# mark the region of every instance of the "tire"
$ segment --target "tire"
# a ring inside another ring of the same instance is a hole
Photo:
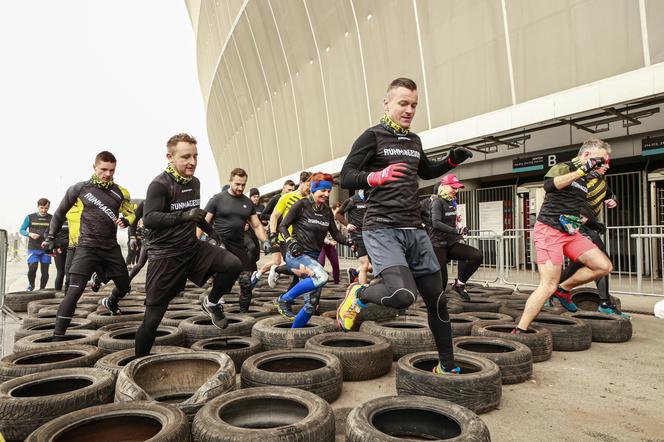
[[[305,349],[313,351],[332,354],[339,358],[342,363],[343,381],[357,381],[373,379],[387,374],[392,366],[393,355],[391,342],[384,337],[370,335],[365,333],[353,332],[343,333],[337,332],[318,335],[311,338],[305,343]]]
[[[90,319],[97,328],[110,324],[120,322],[142,321],[144,318],[144,313],[145,309],[142,307],[131,307],[127,308],[122,308],[122,315],[112,315],[106,310],[93,312],[86,317]]]
[[[140,326],[141,324],[140,322],[132,321],[128,321],[126,322],[119,322],[105,325],[96,329],[104,335],[109,332],[132,326]]]
[[[615,343],[626,342],[630,340],[632,336],[632,324],[630,320],[623,317],[597,312],[591,312],[584,311],[574,313],[568,312],[561,315],[583,320],[592,328],[592,342],[598,342]]]
[[[479,319],[471,315],[463,313],[465,314],[449,314],[450,318],[452,333],[453,337],[466,336],[470,335],[473,324],[479,321]]]
[[[356,319],[356,323],[359,324],[366,321],[379,321],[392,319],[396,318],[396,317],[400,310],[375,304],[369,304],[367,307],[362,309],[358,314]]]
[[[225,394],[207,403],[197,414],[192,424],[192,437],[195,442],[239,442],[243,441],[264,442],[333,442],[335,438],[335,421],[331,406],[315,394],[292,388],[270,387],[259,387]]]
[[[99,405],[72,412],[46,423],[33,432],[25,442],[43,442],[95,440],[103,441],[148,440],[152,442],[190,442],[189,426],[186,415],[176,407],[166,404],[143,402]]]
[[[71,412],[91,406],[112,402],[113,394],[112,376],[104,371],[92,368],[82,368],[78,367],[55,370],[27,375],[0,384],[0,433],[9,441],[17,440],[22,441],[33,431],[46,422]]]
[[[432,440],[487,442],[491,441],[489,429],[479,416],[466,408],[449,401],[421,396],[386,396],[370,400],[352,410],[346,421],[346,441],[351,442],[372,442],[376,441],[395,442],[413,438]]]
[[[487,287],[482,287],[478,289],[470,287],[468,290],[471,295],[475,293],[475,290],[478,290],[478,292],[485,296],[491,297],[494,296],[500,296],[511,295],[515,292],[513,288],[505,287],[497,287],[485,286]]]
[[[219,353],[193,352],[158,354],[136,359],[128,363],[118,374],[115,392],[115,402],[150,401],[168,401],[182,410],[191,420],[204,403],[217,396],[236,389],[235,372],[232,360],[226,355]]]
[[[527,380],[531,377],[533,369],[533,359],[531,350],[525,345],[518,342],[499,338],[472,336],[454,338],[454,355],[464,354],[486,358],[497,364],[500,370],[502,384],[513,384],[523,382]]]
[[[55,325],[55,318],[51,319],[43,319],[37,320],[29,324],[23,324],[15,330],[14,337],[14,342],[26,336],[49,331],[53,332]],[[90,320],[83,318],[74,318],[71,322],[67,330],[88,329],[94,329],[94,326]]]
[[[510,316],[505,314],[489,312],[467,312],[467,316],[468,315],[478,318],[480,320],[474,322],[471,327],[475,325],[488,325],[502,323],[509,323],[513,322],[513,318]]]
[[[368,321],[361,324],[360,331],[367,334],[383,337],[389,340],[392,344],[393,356],[393,360],[397,360],[408,353],[427,351],[436,349],[434,340],[426,318],[415,316],[408,316],[403,319],[402,318],[384,321]]]
[[[52,342],[53,334],[51,331],[37,333],[20,339],[14,343],[13,351],[16,352],[34,349],[48,349],[61,346],[67,346],[77,344],[92,345],[96,345],[102,333],[96,330],[77,329],[72,330],[65,334],[65,341]]]
[[[172,312],[193,311],[199,311],[200,313],[201,309],[200,304],[185,303],[182,303],[178,304],[169,304],[168,309],[167,307],[167,312]]]
[[[455,355],[455,361],[461,369],[461,374],[452,376],[433,374],[432,370],[438,362],[438,354],[434,352],[421,352],[407,355],[398,360],[396,368],[396,387],[398,395],[424,395],[447,400],[466,407],[476,413],[482,413],[490,411],[499,405],[501,397],[501,376],[499,368],[496,364],[488,359],[464,354]]]
[[[261,353],[252,356],[245,361],[241,370],[241,382],[242,388],[273,386],[298,388],[316,394],[328,402],[332,402],[340,396],[342,390],[343,378],[341,362],[338,357],[331,354],[301,349],[295,350],[274,350]]]
[[[51,307],[44,307],[35,314],[29,317],[24,318],[23,323],[26,324],[30,324],[40,319],[56,319],[58,309]],[[86,308],[82,309],[77,307],[74,312],[73,315],[74,318],[86,318],[92,311]]]
[[[548,329],[532,325],[528,329],[528,333],[514,334],[510,333],[516,326],[515,322],[510,324],[477,325],[472,327],[472,336],[480,336],[500,338],[518,342],[527,346],[532,352],[534,363],[546,361],[551,358],[553,347],[553,339],[551,333]]]
[[[41,309],[46,308],[55,308],[57,309],[62,301],[62,299],[55,298],[51,299],[44,299],[33,301],[28,302],[27,306],[26,311],[29,317],[34,317]],[[96,305],[94,306],[91,304],[82,304],[78,303],[81,305],[77,305],[77,308],[85,307],[85,309],[92,310],[96,309]]]
[[[601,301],[598,290],[594,288],[581,287],[571,290],[572,300],[577,306],[579,310],[597,312]],[[621,304],[620,299],[612,295],[609,295],[610,301],[620,308]]]
[[[99,339],[97,346],[107,354],[135,347],[136,334],[140,324],[136,323],[136,325],[125,327],[105,333]],[[177,327],[159,326],[156,332],[156,337],[154,341],[154,345],[161,346],[182,346],[184,342],[184,335]]]
[[[592,330],[590,325],[583,320],[571,317],[544,314],[537,315],[532,324],[538,326],[549,329],[551,332],[553,340],[553,351],[582,351],[590,348],[592,341]]]
[[[27,312],[28,302],[47,299],[53,299],[55,296],[55,291],[49,290],[40,290],[38,291],[30,291],[32,292],[25,291],[6,293],[4,297],[4,305],[15,312]]]
[[[232,360],[234,364],[236,372],[239,373],[243,364],[246,359],[255,354],[260,353],[263,349],[261,342],[256,338],[244,336],[226,336],[220,337],[210,338],[197,341],[191,345],[191,351],[204,351],[219,352],[227,354]]]
[[[236,315],[230,314],[226,315],[229,321],[228,325],[225,329],[221,329],[212,324],[209,314],[204,313],[180,321],[178,327],[184,335],[185,342],[185,346],[190,347],[194,342],[205,339],[223,336],[250,336],[253,327],[256,322],[254,318],[244,315]]]
[[[272,308],[256,305],[251,305],[249,308],[247,313],[241,313],[239,305],[230,308],[226,310],[227,313],[234,314],[240,314],[252,317],[256,319],[271,316],[274,312]]]
[[[130,362],[135,359],[135,351],[134,347],[129,349],[123,350],[103,356],[95,363],[94,367],[97,368],[102,369],[112,374],[115,381],[120,370]],[[190,353],[192,350],[183,347],[167,346],[153,346],[151,349],[150,355],[172,353]]]
[[[179,327],[180,322],[188,318],[196,316],[201,315],[202,312],[200,308],[181,311],[167,311],[164,316],[160,324],[166,326]]]
[[[464,311],[462,306],[455,302],[455,303],[448,302],[447,304],[448,314],[456,314],[463,313]],[[425,304],[414,304],[407,310],[411,310],[423,313],[428,316],[428,311]]]
[[[36,349],[10,354],[4,357],[0,361],[0,382],[4,382],[19,377],[35,373],[63,368],[82,367],[92,367],[103,354],[97,347],[89,345],[71,345],[47,349]]]
[[[466,301],[460,300],[455,302],[463,308],[464,312],[478,311],[485,312],[492,312],[497,313],[501,307],[501,303],[495,300],[485,297],[471,296],[471,301]]]
[[[292,322],[280,316],[274,316],[259,320],[254,327],[252,331],[252,336],[260,340],[265,350],[291,349],[304,348],[306,341],[313,336],[325,333],[337,331],[337,325],[335,320],[323,317],[312,317],[305,327],[297,329],[291,329]]]
[[[517,320],[523,313],[525,307],[525,303],[521,305],[511,303],[506,305],[505,304],[501,306],[498,312],[504,314],[508,315]],[[561,314],[566,311],[561,307],[557,306],[552,307],[548,307],[544,306],[541,310],[541,314],[542,313],[557,315]]]

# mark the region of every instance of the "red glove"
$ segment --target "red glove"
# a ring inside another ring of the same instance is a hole
[[[368,184],[372,187],[376,187],[384,184],[390,182],[396,181],[405,175],[403,171],[407,170],[407,166],[406,163],[396,163],[388,166],[382,170],[378,171],[372,172],[368,175],[367,180]]]

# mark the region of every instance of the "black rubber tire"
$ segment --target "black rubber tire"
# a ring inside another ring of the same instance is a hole
[[[456,301],[451,303],[451,301],[447,303],[448,314],[459,314],[464,312],[463,307],[459,305]],[[428,315],[428,311],[426,305],[423,303],[415,303],[407,309],[410,311],[416,311],[425,315]]]
[[[579,310],[597,312],[601,301],[598,290],[596,288],[582,287],[572,289],[572,300],[577,306]],[[610,300],[619,308],[621,307],[621,302],[619,298],[612,295],[609,295]]]
[[[67,441],[71,442],[100,441],[148,440],[152,442],[190,442],[189,425],[186,415],[176,407],[167,404],[144,402],[106,404],[90,407],[67,414],[42,425],[27,438],[25,442],[46,442]]]
[[[34,301],[30,301],[27,306],[27,310],[28,317],[36,317],[36,315],[41,309],[48,308],[52,308],[57,309],[62,301],[62,299],[56,298],[51,299],[43,299]],[[91,311],[89,312],[96,310],[97,306],[96,303],[85,303],[78,301],[76,309],[83,309]]]
[[[500,308],[498,312],[502,314],[505,314],[510,316],[516,320],[522,315],[525,307],[525,303],[521,305],[513,304],[503,304]],[[556,303],[553,307],[548,307],[544,306],[540,312],[553,315],[559,315],[566,311]]]
[[[93,312],[86,317],[90,319],[97,328],[110,324],[120,322],[142,321],[144,318],[144,314],[145,308],[133,306],[122,308],[122,315],[111,315],[106,309]]]
[[[45,423],[70,412],[96,405],[112,402],[113,396],[113,384],[111,375],[99,369],[78,367],[54,370],[23,376],[0,384],[0,432],[7,441],[22,441],[33,431]]]
[[[513,384],[523,382],[527,380],[531,377],[533,369],[533,359],[531,350],[525,345],[516,341],[498,338],[477,336],[465,336],[454,339],[454,355],[467,354],[474,356],[483,357],[492,361],[498,365],[501,373],[501,378],[502,384]]]
[[[128,327],[134,326],[138,327],[142,324],[140,322],[132,321],[125,322],[119,322],[105,325],[96,329],[102,333],[102,335],[107,333],[113,331]]]
[[[337,332],[337,325],[335,320],[324,317],[312,317],[308,322],[307,327],[296,329],[289,328],[293,323],[287,319],[280,316],[271,316],[258,321],[252,331],[252,336],[260,340],[265,350],[291,349],[304,348],[306,342],[310,337],[324,333],[333,332]]]
[[[469,315],[479,319],[470,326],[472,331],[472,326],[479,325],[488,325],[502,323],[509,323],[513,322],[513,318],[510,316],[505,314],[490,312],[468,312],[464,315]]]
[[[196,316],[201,315],[201,308],[192,309],[183,311],[167,311],[164,316],[164,317],[160,323],[160,325],[178,327],[181,321]]]
[[[4,357],[0,361],[0,383],[8,380],[27,375],[55,369],[78,367],[92,367],[103,354],[97,347],[90,345],[70,345],[68,346],[56,347],[49,349],[36,349],[10,354]]]
[[[194,342],[205,339],[223,336],[250,336],[252,329],[256,323],[256,319],[246,315],[226,314],[229,321],[228,325],[225,329],[221,329],[212,324],[211,320],[208,314],[202,312],[201,314],[182,320],[177,327],[184,333],[185,346],[191,346]]]
[[[476,413],[482,413],[490,411],[499,405],[502,393],[500,369],[496,364],[488,359],[464,354],[455,355],[456,364],[461,368],[461,373],[457,375],[441,375],[435,374],[431,371],[439,361],[437,352],[420,352],[406,355],[397,361],[396,368],[396,387],[398,395],[418,395],[429,396],[450,401],[468,408]]]
[[[219,352],[227,354],[232,360],[234,364],[236,372],[239,373],[244,362],[247,358],[263,351],[262,343],[257,338],[245,336],[225,336],[205,339],[194,342],[191,346],[191,350],[196,351],[204,351]]]
[[[23,319],[23,324],[29,325],[43,319],[51,319],[56,320],[58,308],[46,307],[41,309],[35,314],[31,316],[27,317]],[[84,319],[92,312],[88,309],[81,309],[77,307],[73,314],[73,318],[82,318]]]
[[[346,333],[336,332],[318,335],[311,338],[305,343],[305,349],[320,352],[329,353],[338,357],[341,361],[344,381],[358,381],[372,379],[388,374],[392,366],[393,357],[392,344],[387,338],[358,332],[350,332]]]
[[[136,359],[128,363],[118,374],[115,392],[115,402],[150,401],[168,401],[182,410],[191,421],[198,410],[209,400],[221,394],[234,390],[236,385],[235,370],[232,360],[225,354],[209,352],[193,352],[158,354]]]
[[[471,315],[463,313],[464,314],[450,314],[451,328],[453,337],[464,336],[470,335],[472,327],[479,319]]]
[[[633,332],[631,320],[620,316],[612,315],[599,312],[579,311],[575,313],[568,312],[561,315],[583,320],[592,328],[592,342],[598,342],[615,343],[626,342],[630,340]]]
[[[53,331],[55,326],[55,318],[51,319],[43,319],[37,320],[29,324],[23,324],[14,331],[14,341],[16,341],[26,336],[27,336],[48,331]],[[71,322],[67,330],[88,329],[94,329],[94,326],[91,321],[86,318],[74,318]]]
[[[26,291],[6,293],[4,296],[4,305],[15,312],[26,312],[27,310],[28,303],[32,301],[47,299],[53,299],[55,296],[55,291],[51,290],[39,290],[30,292]]]
[[[97,346],[107,354],[135,347],[136,333],[141,324],[135,322],[135,325],[124,327],[104,333],[99,339]],[[182,346],[184,343],[184,336],[181,330],[176,327],[160,326],[157,329],[154,345],[161,346]]]
[[[305,390],[315,394],[327,401],[332,402],[340,396],[342,390],[343,378],[341,362],[338,357],[332,354],[301,349],[293,349],[291,350],[274,350],[261,353],[249,357],[244,363],[241,370],[241,384],[243,388],[271,386],[290,387]]]
[[[379,321],[393,319],[397,317],[399,310],[392,308],[376,304],[369,304],[367,307],[362,309],[358,314],[356,318],[356,324],[360,325],[364,322],[369,321]]]
[[[487,297],[498,296],[511,295],[514,293],[514,289],[510,287],[500,287],[484,286],[479,288],[469,287],[468,292],[472,295],[475,293],[479,293],[483,296],[489,296]]]
[[[130,362],[135,359],[135,351],[134,347],[129,349],[123,350],[103,356],[95,363],[94,367],[105,370],[113,375],[115,381],[120,370]],[[189,353],[193,351],[185,347],[166,346],[152,346],[150,354],[152,355],[156,354],[177,353]]]
[[[592,329],[588,323],[580,319],[556,315],[542,314],[541,312],[535,319],[532,324],[541,327],[549,329],[551,332],[553,340],[553,351],[581,351],[589,349],[592,343]]]
[[[379,321],[367,321],[362,323],[360,331],[371,335],[383,337],[389,340],[392,344],[393,360],[397,360],[408,353],[435,350],[436,348],[434,340],[426,318],[418,316],[407,316],[389,320]]]
[[[96,345],[102,333],[96,330],[77,329],[66,332],[65,336],[65,341],[52,342],[53,332],[49,331],[33,334],[20,339],[14,343],[13,351],[16,352],[34,349],[43,349],[77,344],[92,345]]]
[[[274,309],[259,305],[250,305],[247,313],[241,313],[239,305],[236,306],[232,307],[224,311],[230,314],[240,314],[252,317],[256,319],[265,317],[273,315]]]
[[[497,301],[490,298],[486,297],[471,296],[471,301],[467,301],[459,300],[454,302],[459,305],[463,308],[464,312],[478,311],[487,312],[493,312],[497,313],[501,306],[501,303]]]
[[[546,361],[551,358],[553,349],[553,339],[551,333],[548,329],[531,325],[528,329],[528,333],[514,334],[510,332],[516,327],[517,323],[506,323],[504,324],[482,325],[473,326],[471,333],[474,336],[481,336],[492,337],[511,340],[524,344],[531,350],[534,363]]]
[[[167,312],[171,312],[194,311],[201,311],[200,304],[186,303],[180,303],[176,304],[169,304],[168,309],[167,307]]]
[[[227,393],[207,403],[197,414],[192,424],[192,437],[195,442],[231,442],[250,441],[273,442],[333,442],[335,438],[335,420],[331,406],[315,394],[293,388],[271,387],[259,387]]]
[[[491,441],[489,430],[481,418],[467,408],[445,400],[422,396],[386,396],[370,400],[353,409],[346,420],[346,442],[373,442],[377,441],[394,442],[415,438],[423,440],[489,442]]]

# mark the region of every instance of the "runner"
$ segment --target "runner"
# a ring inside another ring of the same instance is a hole
[[[127,266],[130,271],[136,263],[140,255],[142,245],[139,235],[138,237],[135,230],[132,234],[131,228],[128,233],[127,248],[127,254],[125,262]],[[135,213],[139,205],[133,203],[134,211]],[[132,223],[133,226],[136,223]]]
[[[291,192],[295,189],[295,183],[290,179],[285,181],[281,192],[272,197],[261,213],[259,217],[262,223],[266,226],[268,226],[268,236],[272,236],[269,230],[269,221],[272,213],[281,196]],[[264,273],[269,271],[274,266],[279,266],[283,261],[278,244],[274,244],[271,250],[272,254],[272,259],[255,272],[253,273],[251,278],[252,286],[256,286],[258,282]]]
[[[259,242],[258,238],[249,224],[245,222],[244,231],[244,243],[249,253],[251,264],[252,275],[257,272],[257,263],[260,259],[260,250],[261,246]],[[264,205],[260,201],[260,191],[256,188],[251,188],[249,194],[250,199],[254,207],[260,223],[260,217],[264,209]],[[261,222],[261,229],[265,234],[265,230]]]
[[[608,170],[609,144],[594,138],[584,142],[577,157],[567,162],[555,164],[545,176],[544,187],[546,194],[534,227],[533,237],[536,250],[540,281],[538,286],[529,297],[515,333],[525,332],[549,297],[553,295],[565,309],[573,312],[577,310],[576,305],[572,302],[569,290],[575,287],[600,278],[610,273],[612,269],[611,261],[595,244],[578,231],[581,224],[581,210],[587,203],[589,174],[594,171],[601,176]],[[561,278],[561,268],[565,256],[584,265],[578,271],[558,285]]]
[[[76,252],[69,271],[71,280],[65,296],[58,309],[54,331],[54,340],[62,339],[70,323],[78,301],[84,290],[87,282],[97,267],[103,267],[106,275],[114,281],[115,287],[110,296],[102,299],[102,305],[113,314],[121,314],[118,304],[119,299],[125,296],[129,289],[128,274],[121,251],[116,239],[117,227],[127,228],[134,218],[133,209],[128,191],[113,181],[117,161],[114,155],[107,151],[102,151],[96,156],[93,168],[94,172],[90,180],[78,183],[70,187],[55,213],[49,227],[48,237],[42,246],[47,250],[53,250],[55,246],[55,239],[60,231],[68,212],[77,204],[80,209],[80,231]]]
[[[325,267],[326,258],[330,261],[332,269],[333,280],[334,284],[340,284],[340,267],[337,249],[337,243],[329,231],[325,238],[324,243],[319,255],[318,260],[319,264],[323,267]],[[342,203],[336,202],[332,210],[334,222],[336,225],[336,214],[341,204]],[[337,230],[341,231],[340,224],[337,226]],[[346,236],[342,232],[342,236]]]
[[[35,287],[35,283],[37,268],[41,265],[40,291],[46,287],[49,277],[49,268],[51,261],[51,256],[42,249],[41,244],[45,240],[45,236],[52,218],[52,215],[48,213],[50,206],[50,201],[45,198],[40,198],[37,202],[38,211],[26,216],[19,230],[22,235],[28,237],[28,254],[27,258],[28,270],[27,276],[29,284],[26,289],[28,291],[33,291]]]
[[[451,327],[438,263],[430,241],[423,230],[418,197],[418,176],[424,179],[438,178],[473,155],[464,148],[453,148],[441,162],[431,162],[423,151],[420,138],[409,130],[417,105],[418,97],[416,84],[411,79],[399,78],[390,83],[383,103],[385,112],[379,124],[367,129],[355,142],[341,170],[341,186],[350,189],[372,189],[368,199],[362,234],[375,273],[381,277],[381,281],[370,285],[354,283],[349,286],[347,293],[337,312],[337,320],[342,330],[351,331],[358,312],[370,302],[398,309],[408,308],[415,300],[418,290],[427,305],[429,324],[438,350],[440,361],[434,369],[435,373],[458,373],[453,354]]]
[[[447,265],[450,260],[459,260],[458,275],[451,289],[463,299],[469,301],[470,297],[466,289],[465,284],[480,266],[482,262],[482,255],[479,250],[463,243],[463,236],[467,234],[468,228],[460,226],[461,218],[457,213],[457,205],[456,196],[459,189],[464,187],[455,174],[448,174],[441,179],[437,195],[433,195],[423,201],[424,209],[423,221],[427,228],[427,232],[431,241],[440,267],[443,287],[447,287],[448,276]]]
[[[66,266],[69,244],[69,224],[67,220],[63,224],[62,228],[55,240],[55,244],[56,248],[53,255],[57,273],[56,274],[56,278],[54,282],[54,286],[55,290],[60,291],[62,290],[66,272]]]
[[[349,283],[353,283],[357,280],[360,284],[366,284],[368,281],[368,274],[371,270],[371,264],[362,237],[362,230],[365,212],[366,212],[366,202],[364,189],[359,189],[356,194],[344,201],[336,215],[337,220],[346,226],[352,240],[356,246],[358,259],[360,264],[357,269],[347,268]]]
[[[269,253],[271,249],[270,243],[256,214],[254,205],[250,199],[243,194],[248,177],[246,171],[240,168],[236,168],[231,171],[228,190],[215,195],[210,199],[205,208],[207,222],[214,222],[214,229],[219,236],[224,247],[241,261],[243,269],[239,276],[240,294],[239,303],[240,313],[247,313],[251,302],[252,294],[251,273],[254,262],[244,242],[244,226],[248,223],[257,237],[262,242],[265,253]],[[199,238],[203,231],[199,231]]]
[[[223,311],[221,295],[230,291],[242,268],[239,259],[229,252],[209,242],[199,241],[196,235],[196,226],[200,227],[213,238],[217,235],[205,221],[206,212],[200,209],[200,182],[194,175],[197,164],[197,141],[189,134],[176,134],[168,140],[166,156],[169,162],[167,168],[152,181],[148,188],[144,206],[144,226],[150,230],[146,284],[146,309],[144,319],[136,334],[136,357],[148,355],[155,339],[157,329],[171,300],[183,290],[188,279],[201,287],[214,275],[212,289],[202,302],[202,307],[209,314],[214,325],[224,329],[228,323]]]
[[[318,261],[319,254],[324,245],[324,240],[329,232],[335,241],[353,247],[352,241],[346,239],[339,231],[334,221],[334,216],[330,207],[326,204],[333,186],[333,179],[332,175],[319,172],[312,175],[310,181],[311,194],[295,202],[279,225],[279,232],[287,249],[285,255],[286,263],[292,272],[303,278],[287,292],[274,301],[280,314],[293,321],[292,328],[301,328],[305,326],[318,307],[322,288],[328,281],[328,274]],[[304,305],[295,317],[292,311],[292,304],[295,298],[304,294]]]
[[[148,238],[149,234],[149,230],[144,227],[139,227],[142,222],[144,207],[144,200],[137,205],[135,216],[135,221],[129,226],[129,237],[141,238],[142,244],[137,262],[132,268],[129,274],[130,283],[147,263],[148,257],[147,251],[149,242]]]

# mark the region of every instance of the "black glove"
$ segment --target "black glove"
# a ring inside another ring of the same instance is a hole
[[[471,151],[465,148],[457,147],[450,150],[448,158],[448,162],[451,166],[455,167],[457,166],[467,159],[474,157]]]
[[[138,250],[138,243],[136,239],[135,238],[131,238],[129,241],[129,249],[134,251]]]
[[[346,245],[350,247],[353,252],[356,252],[357,250],[357,246],[352,239],[348,238],[347,241]]]
[[[48,254],[52,254],[53,253],[55,248],[56,248],[55,241],[55,237],[51,236],[49,236],[42,242],[41,246],[44,251]]]
[[[463,236],[467,235],[469,230],[468,227],[464,226],[465,227],[458,228],[457,231],[458,235],[462,235]]]
[[[591,158],[581,165],[577,170],[580,176],[584,176],[588,174],[592,171],[600,167],[604,164],[604,159],[600,157],[601,158]]]
[[[122,217],[118,219],[120,220],[120,225],[122,228],[126,228],[129,227],[130,223],[126,218]]]
[[[274,232],[271,232],[269,236],[269,240],[271,244],[271,245],[276,246],[277,244],[278,237],[278,233]]]
[[[304,253],[304,251],[302,247],[296,240],[292,239],[287,243],[288,250],[294,258],[295,257],[299,256]]]
[[[181,214],[181,218],[184,222],[188,222],[192,221],[197,223],[204,220],[207,212],[199,208],[193,208],[188,211]]]
[[[271,253],[272,247],[270,240],[264,240],[262,243],[262,247],[265,254],[267,255]]]

